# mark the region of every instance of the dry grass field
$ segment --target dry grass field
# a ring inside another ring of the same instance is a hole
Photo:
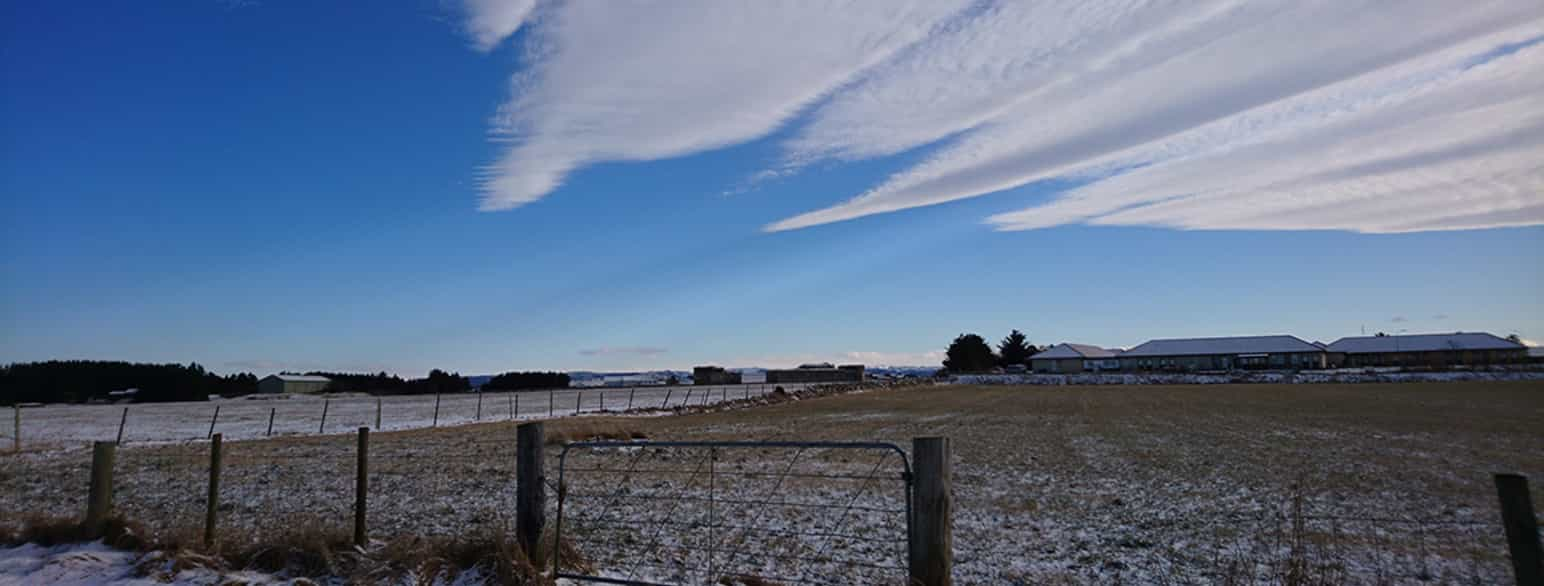
[[[578,418],[550,423],[549,435],[573,439],[646,437],[653,440],[874,440],[909,446],[911,437],[941,435],[953,440],[956,481],[955,554],[958,583],[1494,584],[1510,580],[1491,474],[1512,471],[1532,477],[1535,502],[1544,502],[1544,382],[1363,385],[1264,385],[1151,387],[1005,387],[935,386],[873,391],[730,410],[665,417]],[[377,434],[372,437],[371,535],[453,536],[508,527],[514,499],[514,426],[501,423]],[[317,437],[227,443],[221,525],[233,539],[271,536],[302,527],[348,527],[353,485],[353,438]],[[118,510],[166,535],[194,532],[202,523],[205,445],[127,447],[118,456]],[[88,453],[76,450],[0,457],[0,518],[78,514],[83,508]],[[820,488],[822,496],[841,503],[851,486]],[[548,452],[549,476],[556,478],[556,444]],[[791,516],[780,527],[820,521]],[[894,529],[881,524],[861,529],[875,535]],[[629,453],[617,451],[613,464],[626,465]],[[603,561],[607,552],[584,552]]]

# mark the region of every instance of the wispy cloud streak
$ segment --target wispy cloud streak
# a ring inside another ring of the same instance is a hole
[[[919,162],[836,204],[770,223],[768,231],[792,230],[985,195],[1048,180],[1074,179],[1083,185],[1032,207],[989,217],[986,222],[999,230],[1023,230],[1070,224],[1163,226],[1184,229],[1335,229],[1378,233],[1544,224],[1544,27],[1544,4],[1533,0],[1477,0],[1456,11],[1451,0],[1151,0],[726,2],[495,4],[469,0],[469,28],[480,46],[488,47],[529,25],[531,67],[517,76],[493,131],[511,147],[485,171],[483,210],[509,209],[547,196],[577,169],[602,161],[650,161],[743,143],[791,125],[781,158],[751,180],[787,175],[817,163],[883,158],[924,148]]]

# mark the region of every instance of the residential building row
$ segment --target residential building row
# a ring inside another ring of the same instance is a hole
[[[1058,344],[1031,357],[1031,369],[1038,373],[1127,372],[1159,371],[1184,372],[1250,370],[1313,370],[1333,368],[1395,367],[1445,368],[1455,366],[1476,366],[1523,363],[1529,360],[1529,349],[1522,344],[1484,332],[1456,332],[1452,333],[1345,337],[1329,344],[1306,341],[1293,335],[1280,335],[1163,339],[1150,340],[1129,349],[1109,349],[1091,345],[1068,343]]]

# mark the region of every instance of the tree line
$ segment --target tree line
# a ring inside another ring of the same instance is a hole
[[[306,375],[327,377],[331,381],[323,392],[350,392],[383,395],[430,394],[465,392],[471,390],[472,386],[469,379],[457,373],[451,373],[438,369],[432,369],[425,378],[406,379],[383,372],[374,374],[340,373],[320,371],[307,372]]]
[[[973,333],[961,334],[955,338],[946,351],[946,356],[943,362],[944,369],[952,373],[976,373],[1014,366],[1027,366],[1031,357],[1042,350],[1029,342],[1026,335],[1015,329],[1000,341],[995,352],[982,336]]]
[[[508,391],[521,390],[561,388],[567,388],[571,382],[568,374],[559,372],[507,372],[494,376],[481,387],[483,391],[493,391],[504,390]]]
[[[122,361],[54,360],[42,362],[17,363],[0,366],[0,403],[10,404],[34,402],[47,403],[73,403],[112,398],[108,393],[136,389],[133,394],[121,396],[137,402],[203,401],[211,395],[233,396],[257,392],[257,377],[249,372],[222,376],[208,372],[196,362],[187,365],[133,363]]]
[[[258,393],[259,377],[249,372],[221,375],[206,371],[200,364],[161,364],[87,360],[52,360],[48,361],[0,365],[0,404],[35,403],[83,403],[95,400],[123,400],[141,402],[204,401],[214,395],[231,397]],[[332,381],[323,392],[353,392],[383,395],[452,393],[472,390],[471,380],[459,374],[433,369],[424,378],[406,379],[385,373],[367,374],[314,371],[303,374],[325,376]],[[562,375],[563,384],[550,386],[566,386],[567,375]],[[109,394],[132,389],[133,393]]]

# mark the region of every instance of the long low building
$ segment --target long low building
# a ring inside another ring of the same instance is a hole
[[[1030,361],[1032,370],[1037,373],[1053,373],[1066,374],[1120,370],[1119,351],[1083,344],[1061,343],[1031,356]]]
[[[1404,366],[1442,368],[1453,365],[1488,365],[1522,363],[1528,361],[1528,347],[1486,332],[1456,332],[1442,334],[1390,335],[1346,337],[1331,343],[1327,348],[1336,361],[1347,367],[1367,367]]]
[[[836,366],[826,363],[805,364],[793,369],[770,369],[766,371],[766,382],[771,384],[782,383],[815,383],[838,382],[864,382],[864,366],[855,364]]]
[[[1300,369],[1321,369],[1327,367],[1327,353],[1325,348],[1290,335],[1269,335],[1263,336],[1222,337],[1151,340],[1123,352],[1118,357],[1123,371],[1176,371],[1180,372],[1267,369],[1279,370]]]
[[[328,378],[323,376],[307,375],[277,374],[268,376],[258,381],[258,392],[263,393],[309,393],[323,391],[332,381]]]

